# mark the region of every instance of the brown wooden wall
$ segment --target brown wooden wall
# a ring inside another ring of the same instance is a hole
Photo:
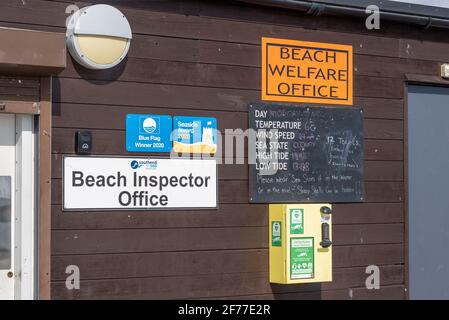
[[[0,73],[0,101],[31,101],[38,102],[40,99],[40,79],[38,78],[26,77],[22,76],[14,77],[2,75]]]
[[[68,66],[53,82],[52,275],[52,298],[208,298],[345,299],[374,298],[405,299],[406,257],[404,191],[404,129],[405,73],[438,75],[440,62],[448,58],[449,42],[445,31],[425,30],[381,21],[381,31],[367,31],[362,20],[352,20],[335,17],[310,17],[296,12],[247,6],[237,6],[225,1],[100,1],[117,5],[130,21],[134,36],[127,61],[113,70],[90,71],[78,66],[69,58]],[[334,226],[334,282],[322,284],[278,286],[268,283],[268,247],[267,205],[248,205],[248,175],[246,165],[219,165],[219,209],[208,211],[177,211],[61,212],[61,167],[63,154],[74,154],[74,132],[79,129],[93,130],[93,155],[125,155],[125,117],[127,113],[150,113],[216,116],[220,128],[248,128],[247,104],[260,99],[260,40],[261,36],[347,44],[354,46],[355,105],[363,107],[365,119],[365,203],[335,205]],[[1,25],[64,32],[65,10],[70,1],[2,0],[0,14]],[[365,290],[365,267],[372,264],[379,265],[381,272],[381,290]],[[78,264],[81,272],[81,289],[69,291],[65,287],[65,267]]]

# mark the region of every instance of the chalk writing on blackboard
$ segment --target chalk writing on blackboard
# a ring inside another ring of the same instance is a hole
[[[363,201],[363,123],[362,110],[358,108],[346,107],[314,107],[302,105],[286,105],[257,103],[249,105],[249,127],[254,131],[254,135],[249,144],[250,168],[249,176],[250,194],[250,203],[329,202],[358,202]]]

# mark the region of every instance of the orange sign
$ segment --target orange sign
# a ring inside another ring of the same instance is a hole
[[[352,45],[343,45],[268,38],[262,38],[262,100],[293,102],[302,102],[328,104],[340,104],[353,105],[353,71]]]

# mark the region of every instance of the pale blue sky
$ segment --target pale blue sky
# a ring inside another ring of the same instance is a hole
[[[389,1],[402,2],[416,4],[434,6],[448,8],[449,8],[449,0],[391,0]]]

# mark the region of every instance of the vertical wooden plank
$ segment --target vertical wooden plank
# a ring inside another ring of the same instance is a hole
[[[404,223],[404,279],[405,299],[410,300],[409,291],[409,214],[408,216],[409,209],[408,205],[409,201],[408,182],[408,121],[408,84],[406,81],[404,84],[404,142],[403,146],[404,162],[403,172],[404,182]]]
[[[40,97],[41,111],[39,119],[39,149],[38,154],[39,204],[38,233],[39,231],[38,242],[38,285],[39,299],[50,300],[50,267],[51,245],[51,177],[51,119],[52,115],[51,108],[51,77],[41,77],[41,92]]]

